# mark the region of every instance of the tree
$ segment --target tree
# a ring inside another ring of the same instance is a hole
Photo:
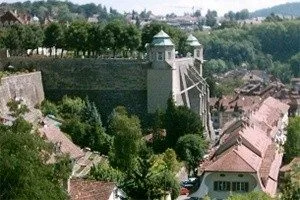
[[[125,45],[125,39],[124,35],[125,29],[123,23],[119,20],[115,20],[113,21],[108,23],[105,27],[103,33],[104,42],[104,46],[107,48],[112,49],[113,55],[115,57],[117,52],[121,50]]]
[[[75,50],[75,56],[79,56],[79,52],[82,51],[84,55],[86,50],[87,50],[88,44],[87,45],[88,37],[88,32],[89,24],[88,24],[85,22],[75,21],[77,22],[70,23],[72,24],[68,27],[66,35],[67,35],[66,40],[67,47],[72,50]]]
[[[186,163],[188,167],[189,175],[192,170],[193,174],[194,176],[195,174],[195,170],[198,166],[200,161],[203,157],[205,153],[207,148],[207,144],[201,136],[194,134],[188,134],[179,138],[177,143],[176,146],[176,152],[180,159],[186,162]]]
[[[125,31],[125,46],[130,53],[132,54],[132,52],[136,50],[140,47],[141,41],[141,33],[139,29],[134,25],[130,24],[131,25],[126,26]]]
[[[55,22],[53,23],[52,23],[48,26],[45,28],[44,33],[45,37],[43,42],[45,46],[45,47],[50,48],[54,47],[57,48],[61,48],[63,47],[62,42],[64,39],[64,33],[62,28],[61,25]],[[52,51],[50,51],[50,56],[52,55]],[[56,53],[55,54],[56,56]]]
[[[128,172],[133,169],[136,163],[138,157],[139,149],[142,144],[142,135],[141,130],[140,123],[139,119],[135,116],[130,116],[130,117],[126,114],[120,114],[116,113],[110,123],[111,128],[114,132],[113,143],[112,148],[109,154],[109,160],[112,166],[124,172]]]
[[[217,13],[214,9],[213,11],[209,10],[208,9],[206,16],[205,15],[206,19],[206,25],[211,27],[215,27],[217,24]]]
[[[289,118],[289,123],[287,129],[287,140],[285,144],[284,145],[285,154],[284,155],[284,159],[285,163],[289,163],[294,157],[299,156],[300,156],[300,117],[292,117],[294,118]]]
[[[203,133],[203,129],[201,120],[199,116],[195,113],[186,107],[182,106],[176,107],[172,99],[170,97],[168,100],[166,112],[165,117],[165,125],[167,133],[167,137],[166,137],[168,145],[172,148],[175,147],[177,141],[179,137],[189,134],[197,134],[201,137]]]
[[[32,135],[30,127],[28,130],[29,125],[25,120],[21,119],[15,121],[13,127],[0,126],[0,131],[0,181],[1,179],[0,188],[0,199],[29,199],[67,199],[67,195],[59,183],[64,182],[63,177],[59,175],[63,170],[55,164],[45,164],[52,152],[48,150],[51,148],[35,133]],[[64,176],[69,176],[69,172],[64,171]]]
[[[97,180],[98,181],[106,181],[118,183],[121,183],[124,178],[124,174],[118,170],[115,169],[111,167],[107,161],[102,161],[96,166],[94,166],[91,168],[89,176],[92,178]]]
[[[291,70],[293,74],[295,77],[299,77],[300,75],[300,53],[297,53],[297,54],[291,57],[290,62]]]
[[[259,200],[257,199],[262,200],[272,200],[272,198],[265,193],[260,191],[261,192],[258,192],[254,191],[249,193],[243,194],[234,194],[229,197],[228,200]]]
[[[127,173],[123,183],[121,186],[128,196],[134,199],[160,199],[166,195],[166,192],[171,192],[172,198],[173,200],[178,196],[179,192],[179,185],[178,180],[175,175],[176,174],[174,166],[178,166],[178,162],[174,157],[175,153],[171,150],[167,150],[164,154],[156,155],[148,155],[145,157],[139,157],[137,161],[137,165],[131,173]]]
[[[281,182],[281,190],[282,194],[281,199],[284,200],[289,200],[300,199],[300,181],[299,183],[300,177],[300,169],[299,165],[295,164],[294,166],[293,164],[291,171],[285,173],[282,181]]]
[[[58,112],[58,107],[53,103],[47,100],[44,100],[41,105],[41,110],[44,116],[49,115],[57,116],[59,111]]]
[[[83,105],[77,108],[73,108],[73,103],[77,102],[82,103],[82,100],[79,98],[75,99],[65,99],[65,110],[72,110],[68,112],[67,118],[61,126],[61,130],[69,134],[74,142],[76,144],[82,147],[90,147],[92,150],[100,152],[107,155],[111,144],[111,140],[110,136],[105,133],[105,129],[102,125],[101,117],[94,103],[91,103],[88,98],[86,100]]]
[[[41,47],[44,39],[44,33],[40,26],[38,25],[26,25],[25,27],[24,38],[22,43],[23,45],[23,49],[30,49],[33,51],[34,49],[38,49],[38,47]]]
[[[8,29],[3,39],[4,41],[4,45],[10,50],[13,55],[19,55],[21,51],[23,54],[25,50],[23,45],[24,37],[25,33],[24,35],[25,30],[24,26],[16,24],[15,24],[8,28]]]
[[[75,116],[80,116],[82,112],[85,107],[86,106],[84,101],[81,98],[77,97],[72,98],[67,96],[64,96],[60,105],[59,106],[59,111],[61,116],[65,119],[71,119],[77,117]]]

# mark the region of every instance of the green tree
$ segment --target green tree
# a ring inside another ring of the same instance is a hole
[[[63,46],[62,42],[64,39],[64,34],[63,29],[60,24],[59,24],[55,22],[53,23],[52,23],[48,26],[45,28],[44,33],[45,37],[43,42],[45,46],[45,47],[50,48],[54,47],[57,48],[62,48]],[[50,51],[50,56],[52,55],[52,51]],[[56,51],[55,54],[56,56]]]
[[[76,21],[76,22],[71,23],[67,30],[66,35],[67,35],[66,40],[66,44],[69,49],[75,51],[75,56],[79,56],[79,52],[82,51],[85,56],[85,51],[87,50],[88,44],[88,34],[89,24],[85,23],[87,22]]]
[[[126,25],[125,32],[125,46],[128,52],[129,51],[132,55],[132,52],[136,50],[140,47],[141,41],[141,32],[137,27],[137,26],[131,24],[127,26]]]
[[[22,44],[23,44],[23,49],[30,49],[33,51],[34,49],[38,49],[38,47],[41,47],[44,39],[44,33],[42,29],[39,25],[28,25],[24,27],[26,28],[25,29],[24,36]]]
[[[98,181],[108,181],[117,183],[121,183],[124,178],[124,174],[122,172],[111,167],[107,161],[103,161],[97,165],[92,167],[89,175],[90,177],[97,180]]]
[[[208,9],[206,16],[205,15],[206,19],[206,25],[211,27],[215,27],[217,24],[217,13],[214,9],[213,11],[209,10]]]
[[[291,57],[290,62],[291,70],[293,74],[295,77],[299,77],[300,75],[300,53],[297,53],[297,54]]]
[[[164,159],[173,162],[174,160],[169,158],[164,153],[159,155],[155,155],[149,156],[142,158],[138,158],[137,166],[132,172],[127,174],[122,185],[121,186],[128,196],[134,199],[160,199],[166,195],[166,192],[171,192],[172,198],[174,199],[178,196],[179,192],[179,185],[178,180],[175,176],[175,172],[171,171]],[[177,160],[173,164],[177,165]],[[169,149],[168,155],[171,151]]]
[[[14,122],[14,128],[10,127],[0,126],[0,181],[1,179],[0,188],[1,199],[26,199],[67,199],[67,194],[63,189],[59,183],[63,182],[62,177],[57,175],[63,172],[52,164],[45,164],[51,153],[49,146],[36,134],[32,134],[30,129],[26,128],[31,125],[25,124],[25,120],[19,120]],[[67,172],[64,176],[68,176]]]
[[[281,182],[281,189],[280,187],[282,194],[281,199],[284,200],[289,200],[300,199],[300,167],[298,164],[294,164],[296,165],[293,165],[291,171],[285,173],[282,181]]]
[[[257,199],[262,200],[272,200],[272,198],[265,193],[263,192],[249,192],[251,193],[241,194],[234,194],[230,196],[228,200],[259,200]]]
[[[287,140],[285,144],[284,143],[284,148],[285,152],[284,157],[285,163],[289,163],[294,157],[299,156],[300,156],[300,117],[292,117],[294,118],[289,118],[289,123],[287,129]]]
[[[41,110],[44,116],[49,115],[51,115],[58,116],[59,110],[58,112],[58,107],[53,103],[47,100],[44,100],[41,105]]]
[[[112,50],[114,58],[118,52],[122,50],[125,46],[125,28],[123,23],[119,20],[115,20],[110,22],[105,26],[103,33],[104,43],[104,45],[105,47]]]
[[[139,149],[142,144],[142,136],[140,123],[139,119],[135,116],[129,116],[125,114],[120,114],[116,113],[113,117],[109,124],[114,132],[113,143],[112,148],[109,154],[109,161],[113,167],[119,169],[123,172],[127,172],[133,169],[138,157]]]
[[[79,118],[81,114],[86,105],[85,104],[84,100],[78,97],[73,97],[73,98],[66,96],[65,95],[62,99],[62,101],[59,106],[59,111],[61,116],[65,119],[71,119],[77,116],[79,116]]]
[[[23,54],[25,51],[23,43],[24,42],[25,30],[24,26],[16,24],[15,24],[8,28],[8,29],[3,39],[3,42],[6,48],[8,48],[11,52],[12,55],[16,55]]]
[[[186,162],[189,173],[189,175],[192,170],[193,174],[194,176],[195,174],[195,170],[198,166],[200,161],[203,157],[205,153],[207,148],[207,144],[201,136],[194,134],[189,134],[179,138],[177,143],[176,146],[176,152],[180,159]]]
[[[167,106],[165,117],[165,125],[167,133],[167,137],[166,137],[168,145],[172,148],[175,147],[177,141],[179,137],[189,134],[197,134],[201,137],[203,133],[203,129],[200,117],[195,113],[186,107],[182,106],[176,107],[171,97],[168,101]]]

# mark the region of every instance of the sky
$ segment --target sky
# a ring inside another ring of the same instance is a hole
[[[105,5],[107,7],[111,7],[118,10],[119,12],[123,13],[124,11],[129,12],[133,9],[140,12],[145,9],[150,10],[157,15],[163,15],[174,12],[178,15],[180,15],[186,12],[192,12],[194,6],[194,10],[200,9],[204,15],[208,9],[217,11],[219,16],[223,15],[227,12],[231,10],[235,12],[247,8],[250,12],[263,8],[271,7],[275,5],[283,4],[289,2],[300,2],[300,0],[204,0],[142,0],[68,0],[72,2],[80,4],[92,3]],[[0,2],[6,2],[8,3],[15,2],[18,0],[0,0]]]

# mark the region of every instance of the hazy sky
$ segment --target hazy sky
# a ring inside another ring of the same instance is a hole
[[[140,11],[144,9],[151,10],[155,14],[165,14],[173,12],[177,14],[181,14],[185,12],[192,12],[192,8],[194,5],[194,10],[202,8],[202,13],[204,13],[209,9],[213,10],[217,10],[219,16],[222,15],[230,10],[234,11],[238,11],[242,9],[246,8],[250,11],[253,11],[262,8],[270,7],[276,5],[289,2],[299,2],[300,0],[205,0],[207,1],[201,0],[69,0],[75,3],[83,4],[92,2],[96,4],[100,4],[105,5],[108,7],[112,7],[118,10],[119,12],[135,10]],[[15,2],[18,0],[5,0],[7,1],[0,0],[0,2]]]

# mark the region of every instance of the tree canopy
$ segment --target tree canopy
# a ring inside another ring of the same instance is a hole
[[[0,188],[0,195],[1,199],[66,199],[68,194],[63,190],[62,185],[67,180],[70,169],[66,171],[64,167],[58,167],[61,163],[53,164],[45,164],[51,153],[51,148],[35,133],[31,133],[31,127],[23,118],[18,118],[14,123],[12,127],[1,126],[0,129],[0,181],[1,179]]]

